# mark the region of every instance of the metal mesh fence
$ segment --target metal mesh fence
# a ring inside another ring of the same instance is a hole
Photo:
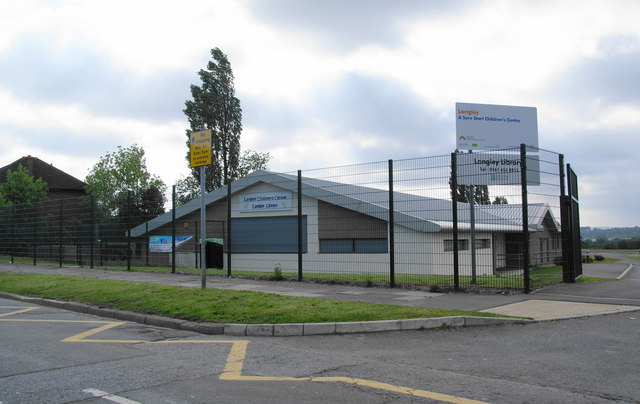
[[[565,194],[562,155],[546,150],[523,148],[398,160],[284,173],[261,171],[255,172],[207,195],[206,243],[200,243],[200,200],[195,200],[157,217],[133,216],[127,208],[117,217],[100,215],[90,197],[43,201],[35,204],[0,207],[0,254],[8,259],[50,264],[164,271],[173,270],[197,272],[204,257],[210,274],[265,276],[283,275],[294,278],[371,284],[420,286],[433,289],[456,288],[529,289],[552,279],[562,261],[561,196]]]

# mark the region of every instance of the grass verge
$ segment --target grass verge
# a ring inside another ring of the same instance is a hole
[[[482,275],[476,276],[476,284],[472,283],[471,275],[460,275],[459,280],[461,289],[493,289],[497,290],[508,289],[524,289],[522,273],[512,274]],[[303,275],[305,280],[313,280],[323,282],[352,283],[361,284],[365,286],[384,285],[389,285],[389,276],[384,274],[332,273],[317,273],[307,272]],[[454,277],[450,275],[412,275],[396,274],[395,279],[396,284],[426,287],[435,292],[440,292],[444,288],[452,288],[454,284]],[[530,287],[537,288],[551,284],[562,282],[562,265],[532,269],[530,273]],[[297,279],[298,275],[294,272],[280,272],[280,278],[276,279],[273,272],[265,271],[253,271],[233,270],[232,275],[235,276],[266,280]],[[130,271],[135,272],[160,273],[171,273],[172,267],[158,266],[132,265]],[[126,265],[108,265],[100,266],[96,265],[95,269],[122,271],[127,271]],[[175,272],[185,274],[200,275],[200,269],[178,267]],[[227,270],[207,268],[207,276],[227,276]],[[590,282],[612,280],[608,278],[588,278],[582,277],[579,282]],[[37,265],[52,266],[56,267],[60,264],[51,261],[39,260]],[[25,258],[15,258],[15,263],[32,264],[34,260]],[[606,257],[604,261],[595,261],[591,264],[616,262],[620,260]],[[0,258],[8,260],[8,256]]]
[[[484,313],[353,302],[345,302],[314,298],[293,297],[257,292],[210,289],[205,290],[183,287],[58,275],[15,274],[0,274],[0,291],[28,296],[67,301],[72,301],[118,309],[158,315],[200,322],[264,324],[367,321],[452,316],[460,315],[490,317],[504,317],[488,313]]]

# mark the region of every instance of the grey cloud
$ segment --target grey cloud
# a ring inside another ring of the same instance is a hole
[[[636,144],[637,128],[625,128],[611,127],[609,128],[585,129],[549,137],[546,147],[556,152],[565,154],[565,161],[571,163],[579,174],[592,175],[608,174],[614,177],[627,173],[632,173],[637,176],[637,150],[631,146]]]
[[[54,48],[42,37],[28,37],[16,42],[13,47],[0,56],[0,86],[11,91],[17,98],[29,101],[71,103],[78,104],[92,112],[128,117],[139,117],[162,121],[183,118],[184,101],[190,97],[189,85],[198,80],[196,72],[170,71],[161,72],[148,76],[137,76],[130,72],[116,69],[108,60],[90,49],[76,45],[72,45],[64,48]]]
[[[332,86],[321,90],[316,94],[313,100],[314,104],[322,108],[316,112],[328,122],[333,122],[343,127],[356,129],[361,132],[387,136],[409,137],[417,133],[432,133],[443,129],[442,124],[436,117],[433,111],[429,111],[425,106],[423,101],[409,88],[398,82],[387,78],[370,76],[354,73],[348,73]]]
[[[42,128],[35,131],[29,127],[18,127],[10,125],[0,125],[0,132],[5,132],[22,139],[28,139],[28,144],[33,145],[34,149],[32,153],[37,156],[37,151],[35,148],[62,155],[75,156],[99,156],[113,150],[119,145],[128,146],[132,141],[115,136],[109,133],[101,133],[98,127],[95,132],[90,134],[69,132],[68,130],[59,128]]]
[[[598,100],[606,104],[635,103],[640,102],[640,82],[639,78],[640,66],[640,44],[638,40],[627,37],[608,37],[601,42],[600,48],[604,55],[583,60],[571,67],[568,71],[549,86],[550,92],[571,99],[587,99]],[[628,51],[624,48],[636,49],[633,51]]]
[[[250,0],[250,10],[260,18],[285,29],[309,35],[314,41],[319,41],[339,50],[346,50],[373,43],[395,46],[402,40],[401,25],[425,15],[434,16],[453,12],[463,5],[471,3],[467,0],[436,1],[432,0],[401,0],[397,1],[377,0],[334,0],[312,1],[286,0]]]
[[[320,89],[303,105],[283,103],[263,103],[259,100],[240,96],[243,107],[244,124],[261,128],[269,134],[269,139],[264,139],[264,148],[287,144],[290,138],[310,122],[319,121],[327,124],[332,137],[350,141],[354,146],[352,152],[358,162],[396,158],[413,157],[436,153],[450,153],[454,143],[454,138],[449,139],[454,126],[452,118],[441,117],[431,109],[409,88],[398,82],[385,78],[349,73],[330,85]],[[377,145],[365,148],[355,146],[364,137],[377,141]]]
[[[268,102],[239,92],[235,95],[240,99],[243,112],[243,126],[248,126],[257,127],[266,132],[272,133],[277,136],[288,136],[304,126],[305,122],[308,118],[308,111],[301,105],[284,102]]]

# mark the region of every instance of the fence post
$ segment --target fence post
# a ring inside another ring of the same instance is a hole
[[[174,184],[172,187],[172,223],[171,227],[172,235],[172,249],[171,253],[172,259],[172,273],[175,273],[176,265],[175,261],[176,259],[176,224],[175,226],[176,214],[175,212],[176,208],[176,187]]]
[[[195,260],[194,267],[196,270],[199,269],[199,255],[200,243],[198,242],[199,228],[198,224],[198,220],[194,220],[194,230],[195,250],[194,248]]]
[[[303,266],[302,243],[303,239],[302,226],[302,177],[301,170],[297,170],[297,203],[298,207],[297,212],[297,245],[298,267],[298,281],[302,281],[303,277]]]
[[[520,147],[521,182],[522,202],[522,232],[523,274],[524,293],[530,293],[530,276],[529,269],[530,259],[529,255],[530,245],[529,227],[528,218],[528,204],[527,181],[526,144],[521,144]]]
[[[11,254],[11,263],[13,264],[15,261],[14,257],[15,253],[16,243],[15,224],[16,220],[16,214],[15,205],[11,206],[12,215],[11,213],[12,218],[11,223],[11,248],[10,246]]]
[[[103,242],[103,234],[102,229],[103,227],[99,225],[101,224],[96,223],[98,236],[99,248],[100,266],[104,266]]]
[[[149,244],[147,241],[145,244],[146,246],[145,263],[148,268],[149,265],[149,259],[150,249]],[[148,229],[148,221],[146,221],[145,224],[145,235],[148,234],[149,230]]]
[[[394,205],[393,176],[393,160],[389,158],[388,163],[389,198],[388,206],[389,216],[389,274],[390,278],[389,285],[391,288],[395,287],[395,238]]]
[[[471,279],[470,283],[473,285],[477,285],[477,273],[476,250],[476,242],[475,219],[475,186],[471,185],[469,188],[469,193],[468,200],[469,198],[470,232],[470,241],[471,263]]]
[[[231,241],[232,227],[231,223],[232,215],[231,192],[232,188],[230,180],[227,184],[227,238],[228,236],[227,245],[227,276],[230,277],[232,270],[232,251],[231,253],[232,248]]]
[[[131,271],[131,218],[132,191],[128,189],[127,194],[127,271]]]
[[[81,256],[82,248],[82,235],[81,226],[79,223],[75,225],[75,236],[76,254],[77,264],[80,268],[82,265],[82,254]]]
[[[32,227],[33,231],[33,266],[37,266],[37,246],[38,232],[37,223],[38,217],[37,206],[33,206],[33,223]]]
[[[457,180],[457,153],[451,153],[451,187],[452,209],[453,233],[453,263],[454,285],[454,290],[459,291],[459,253],[458,242],[459,238],[458,229],[458,213],[456,193],[458,187]]]
[[[64,200],[60,199],[59,204],[59,267],[62,267],[63,259],[63,201]]]
[[[572,275],[572,263],[569,249],[568,248],[570,244],[569,236],[570,232],[570,201],[566,193],[565,183],[566,181],[564,159],[564,155],[560,154],[559,158],[560,190],[560,203],[561,225],[561,240],[562,254],[563,276],[563,282],[567,283],[571,283],[575,281]]]
[[[90,268],[94,269],[94,254],[95,232],[95,200],[94,195],[91,195],[90,198],[90,251]]]

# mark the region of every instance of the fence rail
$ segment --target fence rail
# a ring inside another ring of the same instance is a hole
[[[207,195],[206,250],[202,251],[200,240],[199,200],[192,201],[158,217],[108,216],[98,214],[95,201],[90,197],[43,201],[32,204],[0,207],[0,254],[10,260],[92,267],[146,268],[150,270],[199,269],[201,259],[205,259],[210,272],[226,275],[270,275],[276,270],[294,278],[453,289],[488,288],[528,290],[541,282],[547,267],[563,264],[563,248],[568,248],[561,212],[565,186],[563,156],[549,151],[523,147],[519,150],[465,153],[282,173],[263,171],[255,172]]]

